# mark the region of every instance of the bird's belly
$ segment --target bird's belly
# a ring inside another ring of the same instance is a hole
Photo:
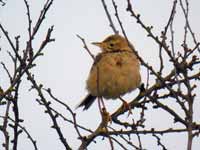
[[[104,61],[99,63],[96,67],[91,70],[90,75],[87,81],[87,88],[92,95],[97,96],[102,96],[105,98],[116,98],[124,94],[133,90],[139,86],[140,82],[139,65],[134,63],[136,61],[124,61],[113,58],[114,59],[109,59],[109,61]]]

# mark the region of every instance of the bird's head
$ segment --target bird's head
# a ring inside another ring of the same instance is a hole
[[[101,42],[95,42],[91,43],[101,48],[103,52],[110,51],[126,50],[130,50],[130,49],[128,45],[127,40],[123,37],[119,35],[115,34],[117,35],[111,35],[106,38],[106,39]]]

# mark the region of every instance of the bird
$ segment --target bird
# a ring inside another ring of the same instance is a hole
[[[89,73],[88,78],[86,81],[86,88],[88,92],[87,96],[78,104],[76,108],[83,107],[83,110],[87,110],[93,103],[97,97],[102,97],[106,99],[112,99],[114,100],[121,97],[121,96],[134,90],[140,86],[141,82],[140,67],[140,63],[138,59],[133,50],[135,50],[133,45],[129,42],[122,36],[118,34],[114,34],[107,37],[101,42],[93,42],[92,44],[97,46],[100,48],[101,52],[95,57],[94,62]]]

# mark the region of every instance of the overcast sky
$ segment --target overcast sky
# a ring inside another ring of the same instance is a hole
[[[43,25],[40,29],[40,34],[35,38],[34,45],[35,51],[39,47],[41,42],[45,38],[45,34],[49,26],[54,25],[54,29],[52,36],[57,40],[53,43],[51,43],[44,49],[44,56],[37,59],[37,66],[32,70],[36,80],[47,88],[51,88],[54,95],[74,109],[77,104],[88,93],[85,89],[85,80],[86,80],[93,61],[84,49],[81,41],[77,38],[76,33],[85,39],[90,49],[94,54],[98,53],[99,49],[89,43],[102,40],[107,36],[114,33],[110,27],[100,0],[55,0],[47,15]],[[39,149],[51,149],[62,150],[63,146],[61,145],[55,130],[50,128],[51,122],[48,115],[43,113],[45,109],[34,101],[37,96],[35,91],[27,92],[31,85],[25,81],[21,89],[19,107],[21,106],[20,115],[24,120],[23,125],[29,130],[31,134],[37,141]],[[147,37],[145,32],[126,11],[126,1],[116,0],[121,18],[129,38],[140,54],[149,64],[158,69],[158,47],[153,40]],[[15,35],[20,35],[20,49],[24,49],[28,38],[26,9],[23,0],[7,0],[5,6],[0,8],[0,21],[14,40]],[[171,11],[172,2],[168,0],[132,0],[134,8],[140,15],[146,24],[154,26],[153,32],[159,36],[166,23]],[[84,112],[76,110],[79,123],[92,129],[96,128],[100,120],[97,104],[96,102],[88,111]],[[161,129],[169,128],[168,124],[173,123],[173,117],[167,120],[162,118],[168,118],[166,113],[162,112],[158,113],[158,110],[150,110],[147,115],[147,118],[151,118],[146,127],[157,127]],[[186,134],[178,134],[180,135],[164,136],[163,141],[170,150],[177,149],[186,149],[187,138]],[[190,21],[198,39],[200,39],[200,30],[199,11],[200,1],[195,0],[191,0],[190,7]],[[63,122],[62,130],[72,147],[76,149],[80,143],[76,136],[73,126]],[[184,22],[183,17],[177,17],[174,23],[175,31],[176,48],[180,47],[183,38]],[[43,3],[38,1],[31,0],[29,1],[32,19],[34,24],[42,9]],[[10,49],[3,38],[0,42],[2,49],[0,53],[0,60],[6,62],[8,66],[12,64],[7,57],[6,51]],[[19,142],[19,150],[34,149],[23,133],[19,140],[24,142]],[[142,141],[148,149],[157,149],[155,140],[150,140],[147,136],[143,136]],[[89,149],[95,150],[108,148],[108,142],[99,142],[96,144],[90,144]],[[106,102],[109,111],[112,112],[120,106],[120,102],[111,100]],[[6,88],[9,81],[4,78],[0,77],[0,83],[2,87]],[[142,66],[141,71],[143,83],[146,81],[146,71]],[[194,140],[193,148],[197,150],[200,146],[199,140]],[[70,115],[60,106],[55,104],[55,108],[63,112],[63,114]],[[136,89],[131,95],[126,95],[127,99],[133,98],[138,92]],[[180,7],[178,6],[177,16],[181,14]],[[112,7],[109,7],[113,17],[114,12]],[[4,135],[0,133],[0,142]],[[164,71],[169,72],[170,66]],[[116,26],[118,27],[116,19],[114,18]],[[109,6],[111,1],[107,0]],[[168,63],[167,58],[164,62]],[[192,41],[188,42],[192,45]],[[1,150],[3,145],[0,145]],[[3,71],[1,67],[0,71]],[[197,120],[200,120],[197,116]]]

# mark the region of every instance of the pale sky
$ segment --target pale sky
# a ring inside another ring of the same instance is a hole
[[[43,25],[40,29],[39,33],[35,38],[34,45],[35,51],[39,47],[41,42],[45,38],[45,34],[49,26],[54,25],[54,30],[51,36],[57,40],[49,44],[44,51],[44,55],[36,60],[37,66],[31,71],[34,73],[36,81],[43,84],[45,88],[51,88],[55,96],[67,104],[73,109],[84,97],[87,93],[85,86],[85,80],[86,80],[93,61],[86,51],[84,50],[82,42],[77,38],[76,34],[78,34],[86,40],[88,46],[93,53],[97,54],[99,50],[97,47],[91,45],[91,42],[103,40],[107,36],[114,33],[110,27],[100,0],[89,0],[85,1],[69,0],[55,0],[47,15]],[[51,123],[48,115],[44,113],[44,108],[35,101],[37,95],[35,91],[27,92],[31,85],[27,81],[23,83],[19,97],[20,117],[25,120],[23,124],[37,142],[38,148],[42,150],[49,149],[62,150],[64,149],[58,138],[59,138],[54,129],[50,129]],[[151,65],[156,68],[159,68],[158,47],[153,40],[147,37],[146,33],[126,11],[126,1],[116,0],[121,19],[126,30],[127,35],[141,56]],[[28,35],[27,28],[27,18],[25,5],[23,0],[6,0],[6,6],[0,8],[0,21],[9,33],[13,40],[15,36],[20,35],[20,47],[23,51],[25,47]],[[134,8],[140,14],[143,21],[148,25],[154,26],[153,32],[159,36],[167,22],[171,10],[172,2],[168,0],[132,0]],[[148,128],[154,128],[165,129],[171,127],[169,124],[173,125],[173,118],[169,118],[165,112],[157,110],[152,110],[150,105],[146,117],[151,120],[146,124]],[[96,102],[88,111],[76,110],[77,114],[77,119],[80,124],[94,130],[97,126],[100,120],[100,116]],[[186,149],[187,138],[186,134],[171,134],[164,136],[162,142],[166,145],[169,150],[180,149]],[[190,7],[190,22],[196,35],[198,40],[200,39],[200,30],[199,11],[200,1],[191,0]],[[178,51],[183,40],[184,22],[183,17],[178,17],[182,12],[178,3],[177,17],[174,23],[175,31],[176,47]],[[66,122],[62,122],[62,130],[71,147],[76,150],[80,144],[73,126]],[[29,3],[34,25],[43,5],[42,2],[30,0]],[[8,66],[12,65],[6,53],[10,48],[5,41],[0,39],[0,45],[2,49],[0,53],[0,61],[6,62]],[[154,149],[154,150],[161,149],[161,147],[157,148],[156,140],[145,135],[141,139],[144,146],[149,150]],[[33,149],[33,147],[25,134],[20,136],[18,149],[21,150]],[[97,138],[97,144],[92,144],[87,148],[92,150],[107,149],[109,145],[108,140],[101,141],[101,138]],[[120,101],[105,101],[109,111],[112,112],[120,106]],[[55,104],[54,107],[62,112],[66,117],[71,116],[62,106]],[[1,77],[0,82],[1,86],[6,89],[8,85],[8,80]],[[141,66],[142,81],[146,83],[146,69]],[[199,139],[193,141],[193,149],[196,150],[200,147]],[[125,97],[132,99],[138,92],[137,90]],[[112,7],[108,7],[112,14],[115,23],[118,27],[116,19],[114,16],[114,11]],[[107,0],[109,6],[111,6],[111,0]],[[0,142],[4,137],[0,133]],[[200,119],[197,114],[196,119],[200,122]],[[169,72],[170,66],[164,71]],[[168,64],[168,58],[164,61]],[[83,135],[87,135],[88,133],[83,132]],[[3,72],[2,68],[0,68],[0,72]],[[155,81],[152,79],[151,84]],[[135,109],[135,113],[139,112]],[[0,110],[1,115],[3,110]],[[177,123],[176,127],[180,126]],[[1,150],[3,145],[0,145]]]

